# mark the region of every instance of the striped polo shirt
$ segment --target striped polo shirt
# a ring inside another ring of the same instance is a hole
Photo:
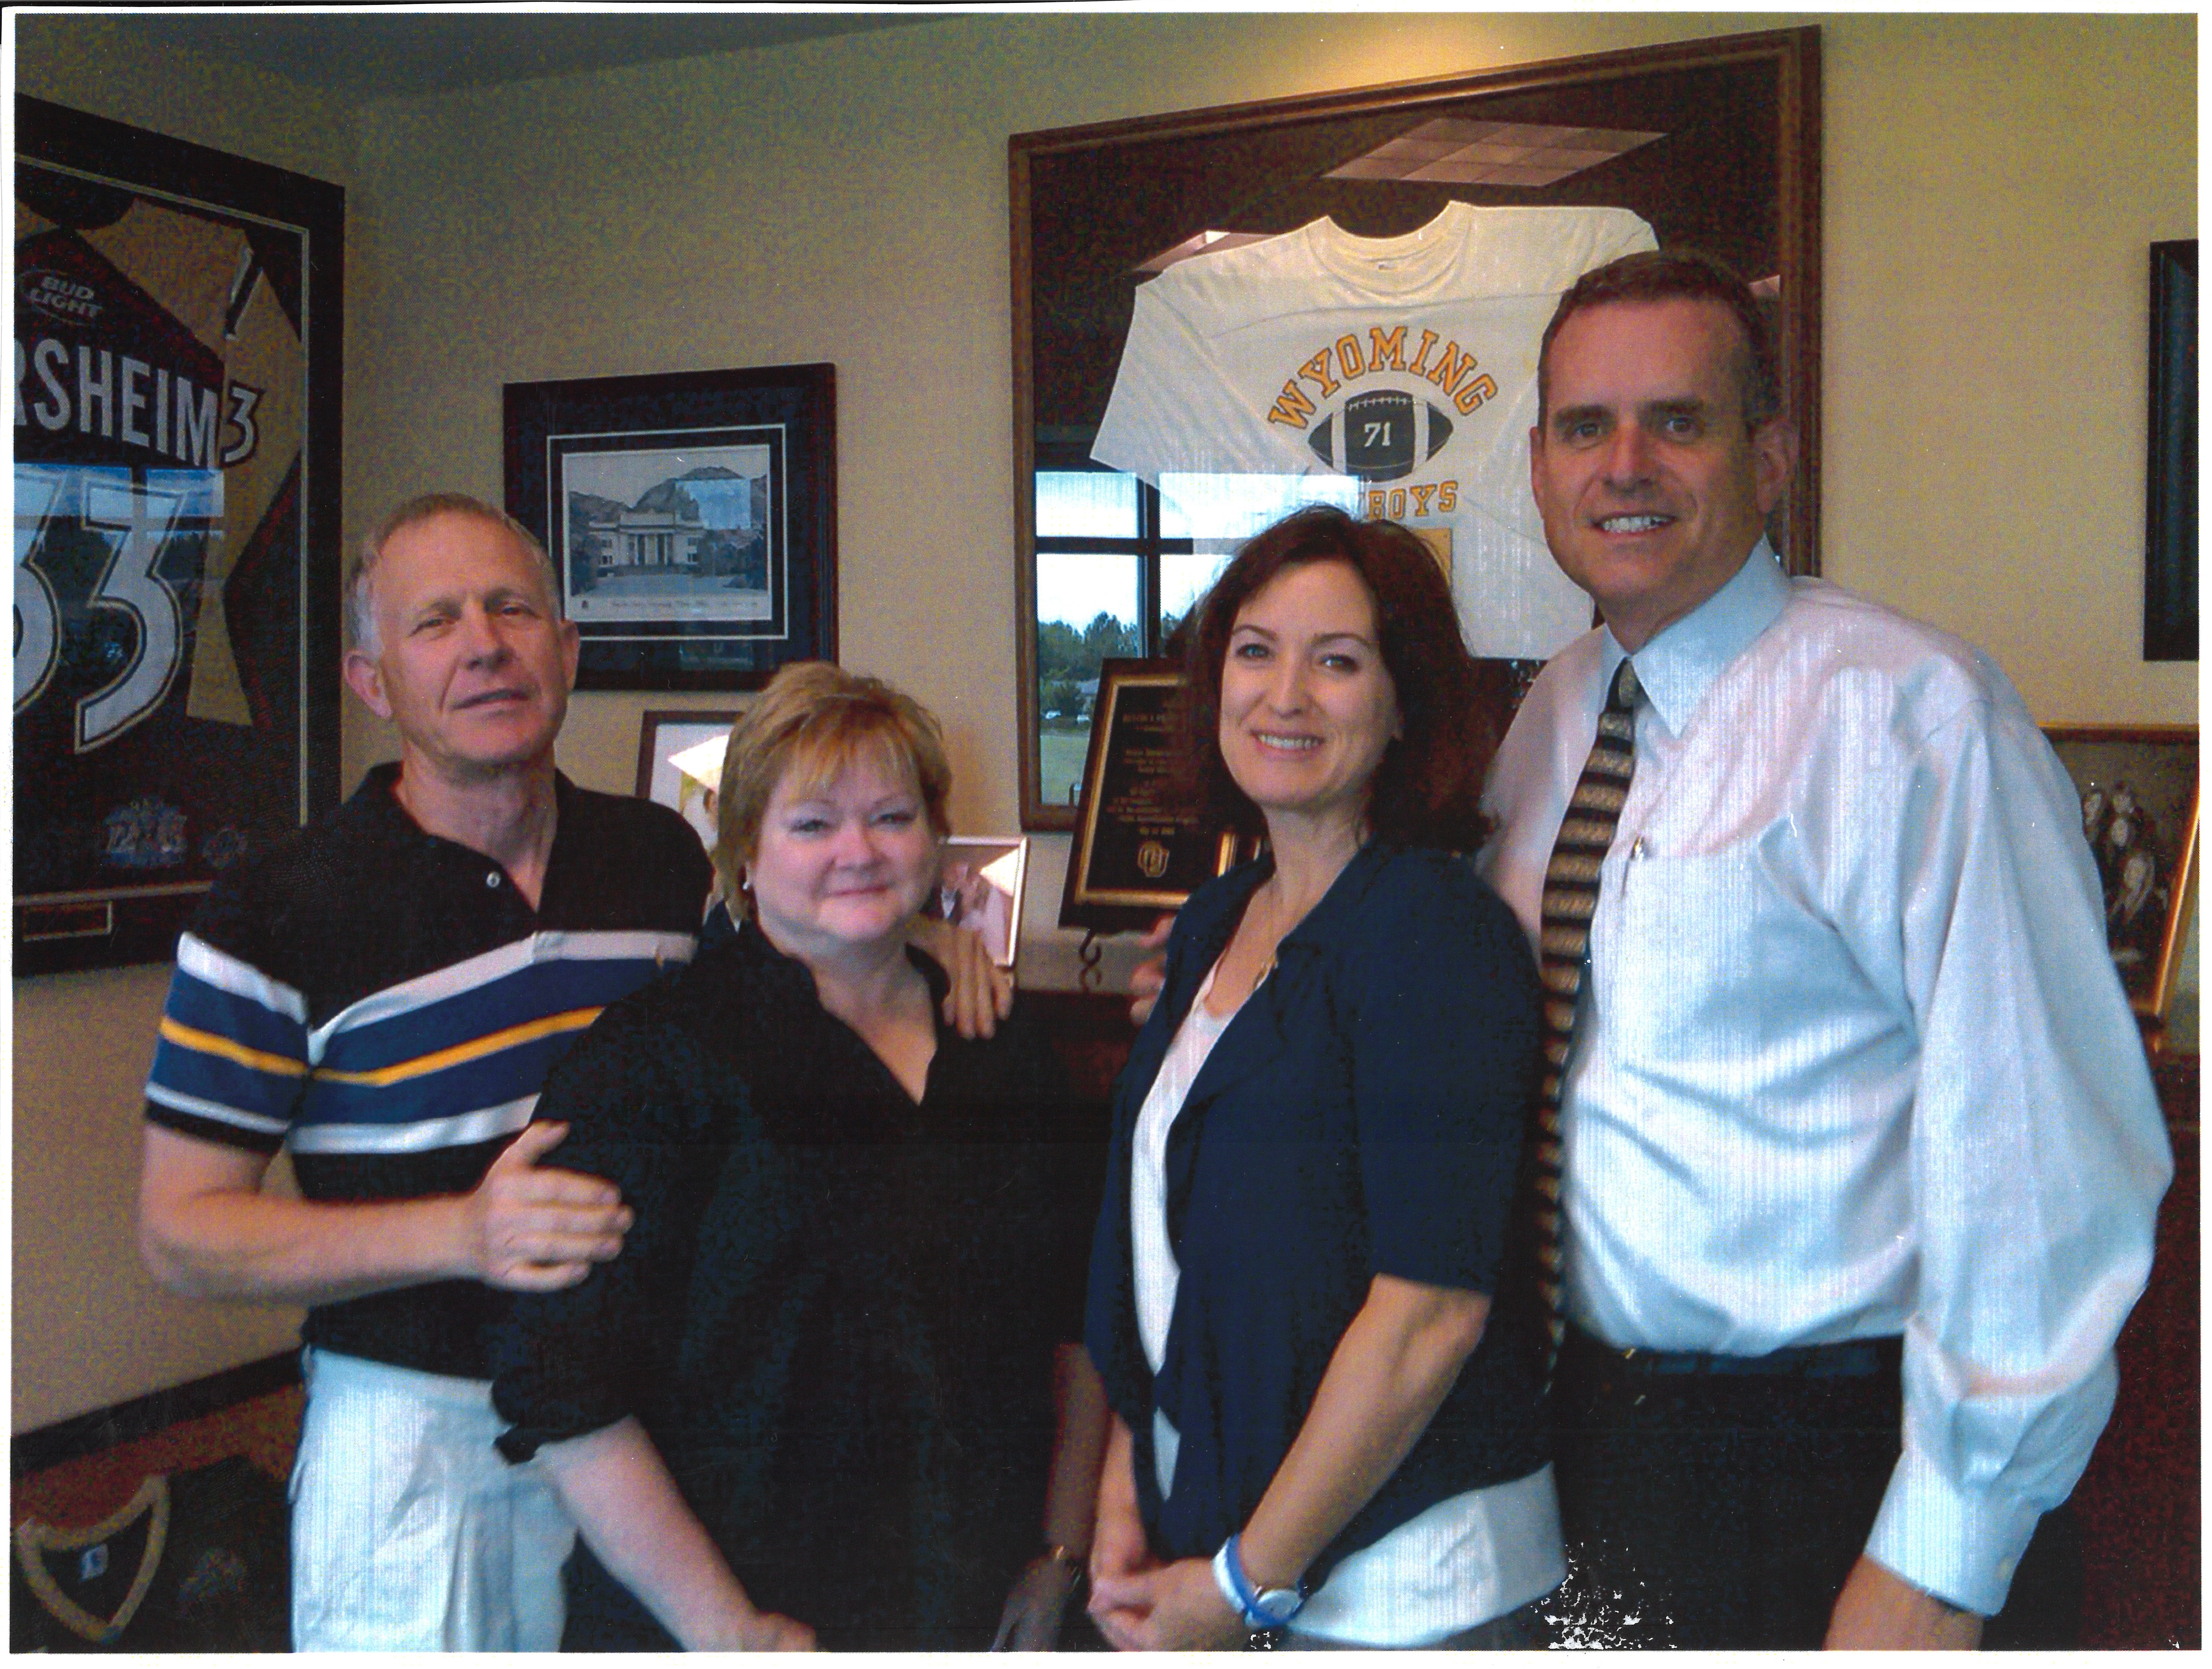
[[[266,1154],[288,1147],[302,1197],[320,1201],[394,1200],[467,1192],[532,1114],[546,1070],[607,1004],[690,957],[712,871],[695,834],[676,814],[649,803],[583,791],[556,777],[556,823],[538,907],[533,910],[495,859],[421,830],[395,799],[396,766],[376,768],[337,814],[225,875],[182,936],[146,1093],[149,1121],[191,1138]],[[484,1377],[482,1330],[504,1301],[481,1284],[451,1279],[313,1308],[302,1331],[318,1346],[435,1373]]]

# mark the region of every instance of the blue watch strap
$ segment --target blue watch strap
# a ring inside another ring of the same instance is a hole
[[[1217,1583],[1248,1627],[1261,1632],[1281,1628],[1295,1617],[1306,1600],[1303,1582],[1296,1588],[1255,1589],[1243,1566],[1237,1534],[1231,1534],[1215,1557],[1212,1565]]]

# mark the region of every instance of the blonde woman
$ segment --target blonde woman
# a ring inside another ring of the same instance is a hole
[[[582,1545],[569,1569],[568,1649],[1049,1647],[1088,1547],[1103,1421],[1097,1382],[1077,1345],[1081,1302],[1083,1147],[1068,1143],[1060,1076],[1042,1035],[1017,1011],[990,1041],[965,1041],[938,1022],[945,977],[907,938],[939,876],[950,776],[935,721],[915,701],[878,681],[811,663],[781,671],[733,730],[720,780],[717,856],[736,928],[707,934],[690,968],[606,1013],[550,1077],[538,1114],[570,1124],[562,1163],[614,1180],[637,1217],[621,1256],[571,1290],[520,1302],[497,1342],[495,1397],[510,1456],[541,1455],[579,1524]]]

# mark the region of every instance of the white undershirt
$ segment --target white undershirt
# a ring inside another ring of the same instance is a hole
[[[1425,1647],[1512,1610],[1557,1587],[1565,1574],[1553,1473],[1549,1465],[1523,1478],[1461,1494],[1436,1504],[1339,1563],[1290,1625],[1291,1631],[1336,1642],[1381,1647]],[[1134,1296],[1139,1341],[1154,1375],[1162,1369],[1180,1275],[1168,1233],[1164,1162],[1169,1134],[1205,1061],[1237,1012],[1217,1017],[1206,1007],[1219,965],[1216,962],[1172,1041],[1137,1119],[1132,1145],[1131,1217]],[[1156,1477],[1163,1500],[1170,1494],[1180,1435],[1157,1407],[1153,1417]]]

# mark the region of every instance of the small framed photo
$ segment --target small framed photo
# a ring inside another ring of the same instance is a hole
[[[2052,726],[2045,730],[2079,793],[2084,827],[2103,888],[2108,941],[2130,1002],[2140,1017],[2162,1024],[2167,1017],[2182,950],[2195,910],[2199,816],[2198,730],[2192,726]]]
[[[716,836],[716,797],[727,735],[738,715],[737,710],[648,710],[641,717],[635,795],[678,811],[700,835],[703,844],[711,853]]]
[[[579,689],[731,689],[758,688],[787,661],[836,658],[834,367],[811,365],[506,385],[504,396],[507,508],[543,540],[561,577],[565,610],[582,636]]]
[[[1029,843],[1026,836],[955,837],[946,840],[939,886],[922,913],[979,932],[998,967],[1012,970],[1018,950]]]

